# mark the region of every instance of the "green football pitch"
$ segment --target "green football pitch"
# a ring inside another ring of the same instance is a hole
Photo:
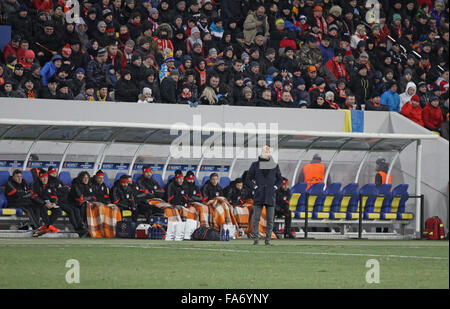
[[[255,247],[250,239],[234,240],[227,242],[197,242],[193,241],[171,242],[158,240],[115,239],[19,239],[0,239],[0,288],[71,288],[139,288],[162,289],[247,289],[358,288],[449,288],[449,241],[327,240],[273,240],[273,246],[264,246],[262,241]],[[76,260],[79,267],[79,283],[68,283],[66,277],[74,279],[75,264],[66,264],[70,260]]]

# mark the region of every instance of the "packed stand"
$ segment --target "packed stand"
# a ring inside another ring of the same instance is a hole
[[[311,0],[220,0],[84,0],[80,2],[80,18],[73,22],[69,0],[0,0],[0,24],[12,26],[11,42],[6,45],[0,58],[0,92],[2,97],[34,98],[95,101],[117,101],[147,103],[175,103],[196,106],[200,104],[325,109],[359,109],[398,112],[419,124],[448,138],[448,98],[449,14],[448,1],[416,0],[379,1],[379,14],[374,14],[371,5],[375,1]]]

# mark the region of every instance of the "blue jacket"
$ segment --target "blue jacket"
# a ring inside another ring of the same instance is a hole
[[[321,44],[320,43],[319,47],[322,53],[323,60],[323,64],[325,64],[331,59],[334,57],[334,51],[332,47],[330,46],[327,48],[326,48]]]
[[[51,59],[51,61],[47,62],[40,71],[40,75],[42,76],[42,84],[47,87],[48,81],[57,71],[57,69],[54,64],[54,61],[60,59],[58,60],[62,60],[62,57],[59,55],[54,55]]]
[[[400,113],[400,96],[396,93],[393,92],[389,89],[381,95],[380,99],[380,103],[383,105],[384,105],[388,106],[390,111],[395,111]]]

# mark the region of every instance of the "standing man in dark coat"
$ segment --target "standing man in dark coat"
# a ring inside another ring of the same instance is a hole
[[[270,245],[270,241],[274,223],[274,207],[276,204],[276,192],[281,186],[282,182],[282,178],[279,166],[273,159],[270,153],[270,147],[266,146],[262,150],[257,162],[253,162],[248,172],[246,179],[247,184],[255,190],[254,197],[253,230],[254,245],[258,245],[259,231],[259,222],[263,206],[266,206],[267,223],[265,245]]]

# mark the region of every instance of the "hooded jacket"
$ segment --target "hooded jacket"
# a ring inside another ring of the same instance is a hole
[[[51,61],[47,62],[43,67],[40,72],[40,74],[42,77],[42,85],[47,87],[48,81],[57,71],[57,69],[54,63],[57,60],[63,60],[61,56],[59,55],[54,55],[51,59]]]
[[[400,94],[400,108],[402,108],[404,104],[405,104],[410,101],[412,96],[416,94],[417,87],[416,86],[414,82],[408,82],[404,93]],[[414,89],[414,93],[412,95],[408,94],[408,90],[409,88],[413,88]]]
[[[403,115],[412,121],[413,121],[421,126],[425,126],[422,117],[422,109],[419,103],[417,106],[413,106],[410,102],[405,103],[401,109],[402,116]]]

